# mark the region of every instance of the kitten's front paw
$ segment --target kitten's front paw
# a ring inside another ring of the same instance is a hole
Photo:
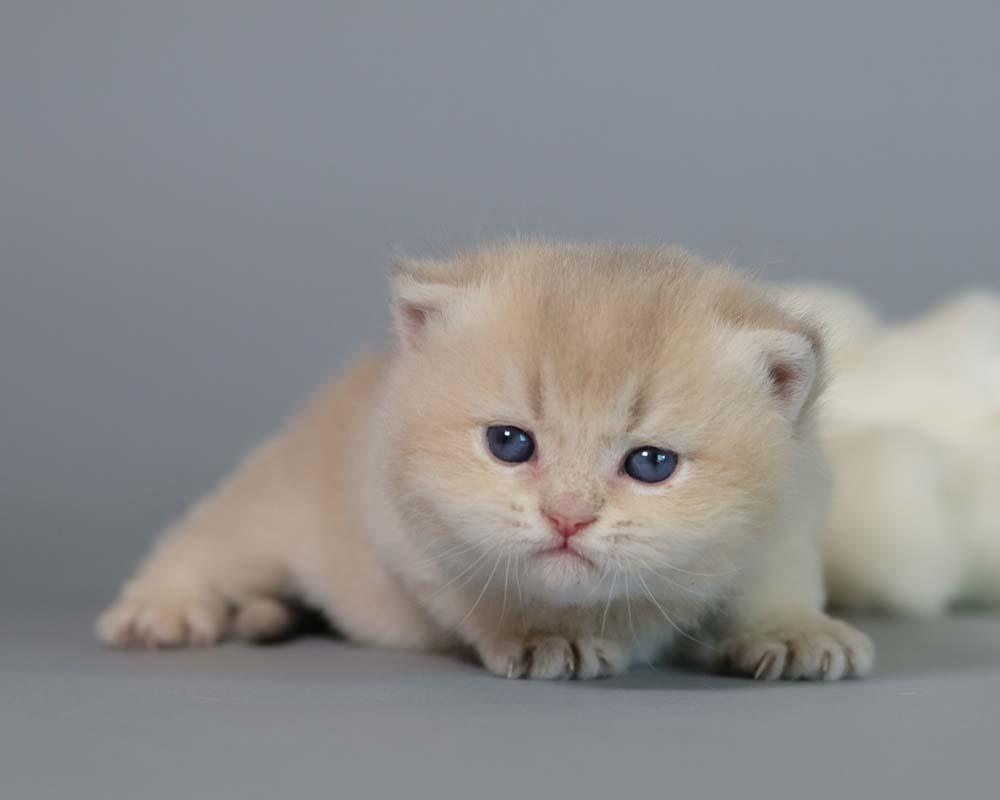
[[[628,654],[621,646],[609,640],[593,637],[583,637],[572,640],[557,636],[533,635],[520,639],[506,639],[488,642],[476,648],[485,667],[498,676],[510,679],[525,678],[541,680],[590,679],[623,674],[629,667]]]
[[[750,676],[758,680],[819,680],[834,681],[849,677],[860,677],[870,673],[874,663],[874,649],[871,641],[866,635],[844,623],[824,616],[820,616],[783,624],[738,636],[723,643],[723,656],[725,668],[729,671]]]
[[[99,617],[96,626],[97,637],[104,643],[114,647],[151,649],[190,646],[207,646],[216,643],[224,637],[228,611],[223,600],[208,594],[187,594],[159,590],[128,593]]]

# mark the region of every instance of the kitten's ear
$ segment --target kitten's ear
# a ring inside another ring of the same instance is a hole
[[[740,357],[748,359],[754,366],[758,379],[778,404],[784,416],[792,423],[796,423],[818,392],[821,373],[821,340],[818,334],[811,331],[802,333],[785,330],[744,330],[739,331],[736,338]]]
[[[461,292],[460,287],[446,282],[435,263],[396,259],[391,266],[391,282],[394,325],[401,344],[407,349],[416,349],[426,334],[428,327],[442,320],[451,305],[456,302]]]

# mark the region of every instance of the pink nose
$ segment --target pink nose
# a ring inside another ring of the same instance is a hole
[[[555,512],[545,511],[544,514],[553,529],[559,534],[566,539],[570,538],[591,525],[596,521],[596,517],[591,516],[587,517],[571,516],[564,514]]]

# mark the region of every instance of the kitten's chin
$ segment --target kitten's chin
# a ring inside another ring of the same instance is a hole
[[[523,588],[531,598],[553,605],[573,605],[590,604],[605,598],[609,590],[608,583],[602,570],[589,559],[572,551],[564,550],[552,550],[537,554],[531,557],[522,576]]]

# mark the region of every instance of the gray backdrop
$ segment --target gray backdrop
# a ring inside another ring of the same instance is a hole
[[[13,798],[380,798],[641,797],[995,798],[997,718],[1000,714],[1000,616],[964,617],[931,624],[861,621],[880,646],[880,672],[862,684],[776,687],[667,669],[591,684],[533,685],[495,680],[475,666],[428,656],[362,650],[320,639],[270,651],[234,646],[151,656],[104,652],[92,640],[89,625],[157,531],[356,349],[385,330],[384,263],[397,251],[424,255],[510,232],[573,238],[679,243],[761,269],[771,278],[808,277],[849,284],[870,294],[892,315],[908,314],[970,284],[1000,286],[996,239],[1000,177],[1000,6],[996,3],[859,2],[623,3],[182,0],[0,0],[0,795]]]
[[[1000,176],[1000,12],[996,3],[853,2],[658,3],[108,2],[4,1],[0,8],[0,527],[0,597],[6,607],[102,602],[159,528],[363,342],[381,337],[385,321],[384,263],[397,251],[424,255],[511,231],[574,238],[679,243],[764,270],[768,276],[821,278],[860,287],[894,315],[914,311],[968,284],[999,284],[996,233]]]

